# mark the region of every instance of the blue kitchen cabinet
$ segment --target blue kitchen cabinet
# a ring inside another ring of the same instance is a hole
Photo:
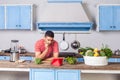
[[[29,56],[20,56],[20,60],[33,60],[33,57]],[[10,56],[0,56],[0,60],[10,60]]]
[[[99,21],[98,19],[99,30],[120,30],[120,17],[119,19],[120,15],[119,16],[120,12],[120,6],[110,5],[101,5],[103,6],[99,6],[99,14],[98,12],[99,16],[98,15],[99,19],[98,17]]]
[[[120,6],[114,6],[113,12],[114,12],[113,16],[114,14],[113,21],[114,19],[113,24],[113,28],[117,29],[115,30],[120,30]]]
[[[33,57],[29,56],[20,56],[20,60],[31,60],[29,61],[33,60]]]
[[[117,62],[117,58],[110,58],[109,57],[108,62]]]
[[[120,64],[120,58],[117,58],[117,62],[119,62]]]
[[[0,29],[4,29],[5,27],[5,10],[4,6],[0,6]]]
[[[115,62],[119,63],[120,62],[120,58],[109,58],[108,62]]]
[[[74,2],[72,3],[78,2],[82,2],[82,0],[48,0],[48,2]]]
[[[55,76],[54,71],[53,69],[30,69],[30,80],[55,80],[54,77]]]
[[[77,61],[80,62],[84,62],[84,58],[77,58]]]
[[[82,80],[80,78],[81,74],[80,76],[80,70],[68,70],[64,69],[66,70],[56,70],[55,74],[56,76],[55,75],[55,80]]]
[[[31,68],[30,71],[30,80],[81,80],[80,78],[81,74],[80,76],[80,70],[73,70],[69,69],[71,70],[65,69],[41,69]]]
[[[6,29],[31,29],[31,22],[32,24],[31,19],[32,19],[31,16],[32,12],[31,14],[31,6],[27,5],[9,5],[11,6],[6,6]]]
[[[10,60],[10,56],[0,56],[0,60]]]

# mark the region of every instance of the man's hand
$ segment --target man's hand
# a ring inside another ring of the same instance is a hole
[[[46,43],[45,46],[45,51],[47,52],[49,48],[49,44]]]
[[[45,49],[42,53],[40,52],[36,52],[36,55],[35,55],[37,58],[44,59],[44,58],[47,53],[49,48],[49,44],[45,43]]]
[[[45,43],[45,48],[48,48],[49,46],[49,44],[47,43]]]

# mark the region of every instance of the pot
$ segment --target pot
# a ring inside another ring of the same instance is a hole
[[[71,43],[71,47],[74,49],[78,49],[80,46],[80,45],[79,41],[75,40],[75,41]]]
[[[60,42],[60,48],[65,51],[66,50],[70,47],[69,46],[68,42],[65,41],[65,33],[63,33],[63,41]]]
[[[71,43],[71,47],[74,49],[78,49],[80,46],[80,42],[76,40],[76,34],[75,36],[75,40]]]

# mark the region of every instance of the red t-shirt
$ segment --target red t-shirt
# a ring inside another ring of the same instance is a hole
[[[53,56],[53,53],[59,52],[58,44],[54,39],[53,43],[49,46],[48,52],[45,57],[45,58]],[[39,40],[38,40],[35,45],[35,52],[41,52],[42,53],[45,49],[45,40],[43,39]]]

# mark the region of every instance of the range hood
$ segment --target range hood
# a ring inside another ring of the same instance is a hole
[[[49,4],[48,5],[43,11],[42,9],[42,13],[40,15],[40,19],[38,23],[37,24],[38,29],[44,30],[48,30],[63,31],[86,31],[90,30],[92,26],[92,21],[91,23],[87,16],[83,8],[82,3],[51,3]]]

